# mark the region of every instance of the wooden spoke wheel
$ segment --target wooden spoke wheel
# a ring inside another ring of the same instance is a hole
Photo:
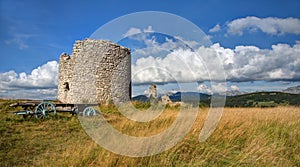
[[[48,118],[50,114],[51,115],[55,115],[56,114],[56,110],[54,105],[50,102],[44,102],[40,103],[36,108],[35,111],[35,115],[37,119],[39,119]]]
[[[95,116],[97,114],[96,110],[92,107],[86,107],[83,112],[83,116],[90,117]]]

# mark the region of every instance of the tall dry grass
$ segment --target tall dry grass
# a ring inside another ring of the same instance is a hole
[[[40,122],[29,120],[21,121],[21,118],[14,118],[1,116],[2,126],[9,129],[0,128],[1,136],[1,166],[7,166],[14,165],[21,166],[25,165],[30,166],[300,166],[300,108],[294,107],[277,107],[275,108],[226,108],[216,130],[208,140],[204,142],[199,142],[198,139],[200,131],[208,112],[208,108],[200,109],[198,116],[190,132],[186,135],[184,139],[171,149],[160,154],[147,157],[134,158],[118,155],[110,152],[100,147],[91,140],[80,126],[79,121],[74,117],[62,115],[57,118]],[[163,114],[154,121],[146,123],[138,123],[131,121],[117,113],[113,112],[108,112],[104,115],[114,127],[126,134],[138,136],[147,136],[159,133],[172,124],[177,115],[177,111],[168,108]],[[10,142],[11,146],[2,147],[6,142]],[[12,155],[14,154],[20,156],[19,160]]]

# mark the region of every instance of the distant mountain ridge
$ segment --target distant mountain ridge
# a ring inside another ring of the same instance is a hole
[[[239,95],[232,96],[228,95],[226,97],[226,101],[225,106],[230,107],[272,107],[280,105],[287,105],[300,106],[300,94],[296,94],[280,92],[256,92],[252,93],[248,93]],[[181,98],[183,97],[188,100],[196,100],[200,98],[199,102],[207,106],[211,105],[210,104],[211,95],[206,94],[202,93],[192,92],[175,92],[177,93],[170,94],[169,97],[173,102],[177,102],[182,100]],[[143,95],[139,95],[132,98],[133,101],[148,102],[149,102],[149,100],[147,96]],[[161,98],[162,97],[157,98],[160,100]]]
[[[202,93],[192,92],[176,92],[176,93],[169,95],[169,98],[174,102],[181,101],[181,97],[187,98],[188,99],[195,99],[206,100],[210,98],[212,96],[207,94]]]
[[[282,91],[282,92],[287,93],[296,94],[300,94],[300,85],[292,87],[290,87]]]
[[[178,92],[170,94],[169,93],[169,97],[171,101],[176,102],[183,100],[181,98],[183,97],[187,99],[187,100],[190,99],[195,99],[206,100],[210,98],[212,96],[207,94],[202,93],[192,92]],[[131,99],[134,101],[146,102],[149,102],[149,98],[145,95],[138,95],[134,97]],[[161,100],[161,96],[159,96],[158,99]]]
[[[149,102],[149,98],[145,95],[138,95],[131,98],[132,101],[145,102]]]

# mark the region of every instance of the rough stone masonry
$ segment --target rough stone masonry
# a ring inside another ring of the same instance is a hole
[[[64,53],[60,56],[59,68],[58,91],[58,100],[64,103],[80,104],[85,103],[95,103],[106,104],[113,100],[116,103],[129,101],[131,96],[131,55],[129,49],[118,45],[109,41],[88,39],[83,39],[85,40],[75,42],[72,55],[70,56]]]

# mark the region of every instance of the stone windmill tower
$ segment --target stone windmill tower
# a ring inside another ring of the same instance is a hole
[[[75,42],[72,55],[70,56],[64,53],[60,57],[58,87],[58,100],[64,103],[71,103],[75,104],[88,103],[94,103],[107,104],[112,100],[115,102],[125,102],[130,100],[131,94],[131,57],[129,49],[118,45],[109,41],[88,39]]]

